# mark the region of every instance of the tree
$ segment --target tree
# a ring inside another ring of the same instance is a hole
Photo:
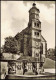
[[[18,44],[17,40],[13,37],[10,36],[5,38],[4,50],[5,52],[16,53],[18,52]]]

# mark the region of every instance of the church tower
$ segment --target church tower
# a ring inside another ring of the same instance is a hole
[[[40,12],[38,8],[36,8],[36,4],[34,3],[33,2],[33,6],[29,11],[29,24],[31,32],[32,45],[32,57],[34,57],[39,58],[40,56],[40,52],[41,40],[41,23],[39,19],[39,14]]]

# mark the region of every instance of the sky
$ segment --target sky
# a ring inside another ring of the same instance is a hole
[[[31,7],[32,9],[32,5],[34,1],[1,1],[1,46],[4,45],[5,41],[5,38],[9,36],[10,36],[14,37],[18,32],[20,32],[28,26],[29,18],[29,11]],[[45,39],[46,39],[47,43],[47,48],[55,48],[55,2],[53,1],[35,1],[36,5],[36,7],[40,10],[40,14],[38,15],[40,15],[41,27],[42,32],[41,32]]]

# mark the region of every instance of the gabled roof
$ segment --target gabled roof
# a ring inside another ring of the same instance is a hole
[[[29,31],[29,27],[27,27],[20,32],[21,33],[18,32],[15,36],[16,39],[19,39],[19,36],[22,35],[27,34]]]
[[[41,41],[43,42],[47,42],[43,36],[41,34]]]

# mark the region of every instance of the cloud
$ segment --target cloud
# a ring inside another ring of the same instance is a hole
[[[28,2],[24,1],[1,1],[1,45],[5,44],[4,43],[4,38],[11,35],[11,36],[15,36],[18,32],[22,31],[23,29],[27,27],[29,20],[29,11],[28,13],[29,10],[32,6],[33,1],[26,1]],[[36,2],[36,7],[40,9],[40,20],[42,23],[41,22],[42,26],[41,24],[42,29],[42,33],[45,38],[46,39],[48,44],[48,49],[50,47],[54,47],[55,40],[54,42],[55,36],[55,30],[54,32],[55,28],[55,5],[53,1],[53,3],[49,1],[49,3],[47,1],[46,3],[41,1],[36,1],[35,4]],[[46,4],[47,2],[47,6]],[[51,41],[52,39],[52,43]],[[48,6],[49,5],[49,8]]]

